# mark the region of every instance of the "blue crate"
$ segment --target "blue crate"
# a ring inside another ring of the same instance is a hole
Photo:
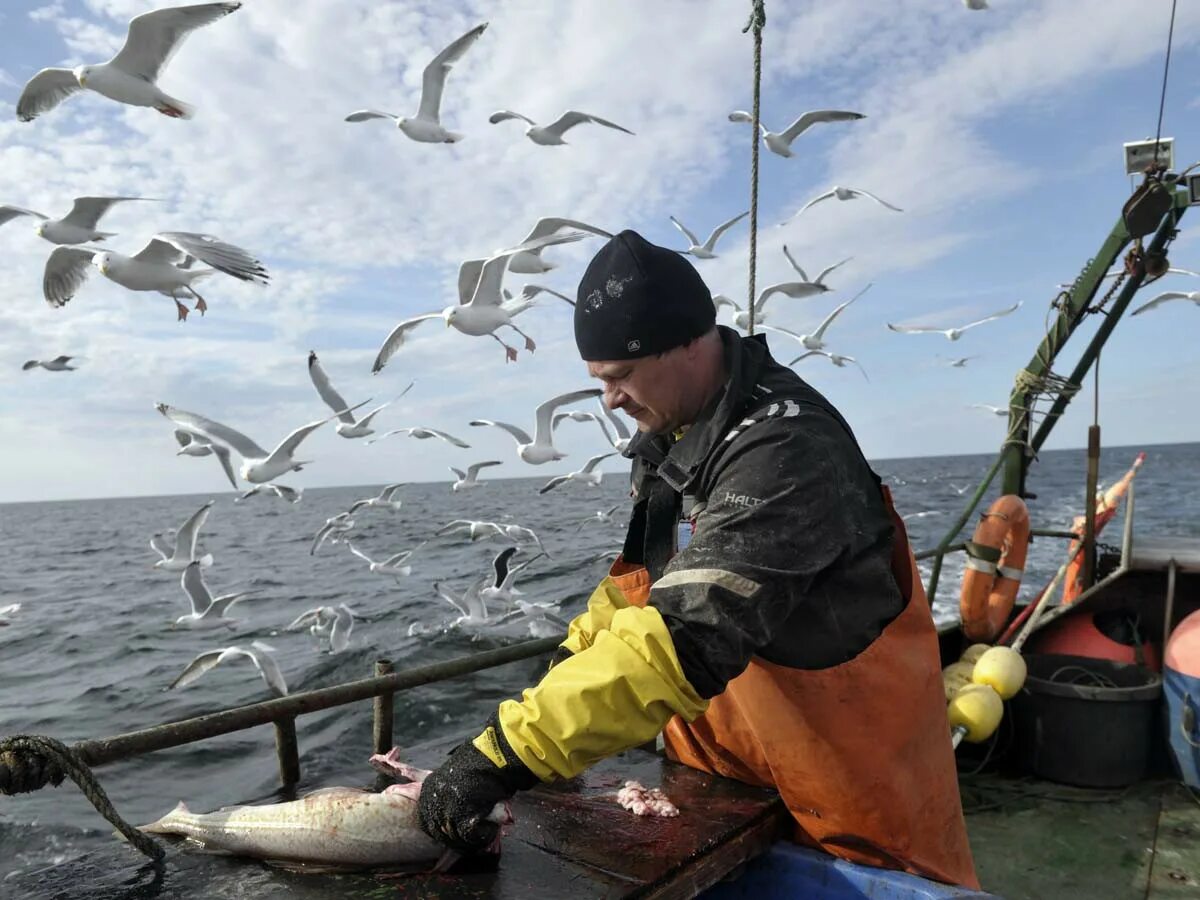
[[[745,872],[733,880],[719,883],[700,896],[706,900],[792,900],[797,897],[825,900],[947,900],[1000,900],[996,895],[935,882],[906,873],[854,864],[794,844],[780,842],[764,855],[748,864]]]

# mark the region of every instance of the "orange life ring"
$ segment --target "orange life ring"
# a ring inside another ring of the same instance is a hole
[[[962,628],[966,637],[974,641],[992,642],[1002,630],[1012,611],[1023,573],[1030,536],[1030,525],[1027,507],[1021,498],[1015,495],[1004,495],[997,499],[982,517],[967,548],[967,568],[963,579],[960,600]]]

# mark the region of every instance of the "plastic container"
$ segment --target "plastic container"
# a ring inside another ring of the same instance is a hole
[[[1028,675],[1024,686],[1013,701],[1013,717],[1016,728],[1018,758],[1036,775],[1053,781],[1084,787],[1111,788],[1128,786],[1146,775],[1156,733],[1162,693],[1162,677],[1144,667],[1082,656],[1059,654],[1027,654]]]
[[[1182,782],[1193,788],[1200,789],[1200,610],[1187,617],[1177,625],[1168,642],[1164,658],[1164,688],[1168,743]]]
[[[1026,647],[1026,653],[1055,654],[1069,654],[1136,664],[1140,653],[1142,663],[1155,672],[1161,671],[1158,654],[1134,612],[1119,609],[1097,613],[1082,609],[1067,614],[1032,635]]]
[[[935,882],[907,873],[859,865],[790,843],[780,842],[764,855],[749,863],[741,875],[729,881],[721,882],[698,896],[707,900],[793,900],[797,898],[821,898],[825,900],[956,900],[999,900],[997,895]]]

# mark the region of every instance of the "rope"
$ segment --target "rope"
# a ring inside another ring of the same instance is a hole
[[[754,48],[754,72],[752,122],[752,142],[749,257],[748,298],[748,331],[752,336],[755,332],[756,266],[760,139],[760,111],[762,60],[762,31],[766,23],[765,0],[753,0],[753,8],[743,33],[753,30]]]
[[[31,735],[19,735],[0,741],[0,793],[8,795],[31,792],[50,784],[57,787],[67,775],[73,780],[99,813],[139,851],[157,861],[161,861],[165,853],[161,845],[142,832],[126,823],[116,811],[90,769],[73,750],[61,742],[50,737]]]
[[[1157,167],[1159,151],[1159,143],[1161,136],[1161,129],[1165,103],[1172,43],[1177,0],[1172,0],[1172,7],[1161,92],[1157,126],[1156,130],[1154,163]]]

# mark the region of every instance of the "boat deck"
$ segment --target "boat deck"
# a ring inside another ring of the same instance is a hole
[[[1121,791],[1078,789],[1039,780],[988,776],[962,779],[968,830],[980,880],[985,889],[1007,900],[1192,900],[1200,896],[1200,801],[1174,780],[1145,781]]]

